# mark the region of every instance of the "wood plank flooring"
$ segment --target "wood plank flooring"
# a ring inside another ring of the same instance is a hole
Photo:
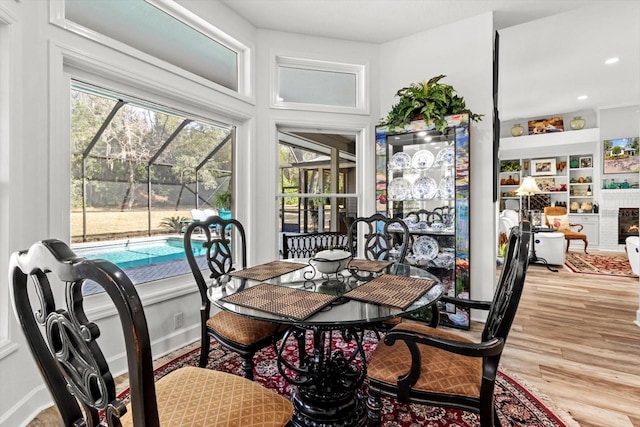
[[[573,273],[565,268],[560,268],[558,273],[549,272],[544,266],[532,265],[528,270],[524,293],[499,368],[548,397],[552,404],[568,413],[582,427],[640,427],[640,327],[634,323],[640,300],[639,296],[640,283],[638,279]],[[46,411],[29,426],[54,426],[50,418],[39,418],[51,416],[51,411]],[[483,328],[482,324],[474,322],[470,332],[460,332],[464,335],[475,335]],[[599,252],[604,256],[613,252]]]
[[[640,327],[634,323],[640,300],[638,294],[640,283],[638,279],[573,273],[565,267],[554,273],[539,265],[531,265],[528,269],[524,293],[500,365],[507,373],[512,373],[550,398],[555,405],[567,412],[583,427],[615,427],[640,426]],[[474,324],[471,330],[482,329],[482,324]],[[599,252],[604,255],[613,253]]]

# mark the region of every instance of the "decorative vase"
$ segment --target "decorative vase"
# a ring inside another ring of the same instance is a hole
[[[515,137],[521,136],[524,133],[524,129],[520,124],[516,124],[512,126],[511,130],[511,134],[514,138]]]
[[[572,130],[578,130],[583,129],[586,123],[586,122],[582,117],[578,116],[575,116],[570,122],[570,126]]]

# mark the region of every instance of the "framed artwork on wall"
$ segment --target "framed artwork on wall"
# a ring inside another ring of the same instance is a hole
[[[563,118],[560,116],[528,121],[528,131],[529,135],[537,134],[541,134],[555,132],[560,132],[564,131],[564,125]]]
[[[588,157],[580,157],[579,160],[579,167],[582,168],[591,168],[592,166],[592,157],[590,156],[586,156]]]
[[[628,138],[622,138],[603,140],[603,174],[610,174],[635,173],[640,171],[640,149],[639,145],[640,141],[640,137],[630,137]]]
[[[549,158],[547,159],[531,159],[531,176],[553,175],[557,174],[556,173],[556,158]]]

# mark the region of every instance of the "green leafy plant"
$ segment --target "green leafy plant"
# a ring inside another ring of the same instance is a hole
[[[231,192],[229,191],[221,191],[216,194],[215,199],[215,206],[219,209],[230,210],[231,208]]]
[[[168,217],[163,218],[160,224],[160,228],[167,229],[173,232],[180,233],[184,224],[189,221],[188,218],[180,216],[174,216]]]
[[[445,117],[449,115],[467,113],[470,119],[477,122],[481,120],[484,115],[476,114],[467,109],[463,98],[457,95],[453,86],[438,82],[446,75],[439,75],[427,81],[422,81],[400,89],[396,94],[399,99],[398,103],[393,106],[385,118],[381,119],[379,124],[386,125],[391,129],[401,127],[415,120],[424,120],[427,124],[432,120],[437,131],[443,132],[447,125]]]
[[[500,171],[503,172],[519,171],[521,170],[521,166],[519,162],[520,161],[502,161],[500,165]]]

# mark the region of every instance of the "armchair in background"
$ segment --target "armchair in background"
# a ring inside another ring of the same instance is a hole
[[[582,224],[573,223],[569,223],[566,207],[555,206],[551,207],[548,206],[544,208],[545,221],[546,225],[555,228],[560,232],[563,233],[566,241],[566,252],[568,251],[571,240],[582,240],[584,243],[584,251],[587,255],[587,248],[588,244],[587,235],[581,232],[584,228]]]

